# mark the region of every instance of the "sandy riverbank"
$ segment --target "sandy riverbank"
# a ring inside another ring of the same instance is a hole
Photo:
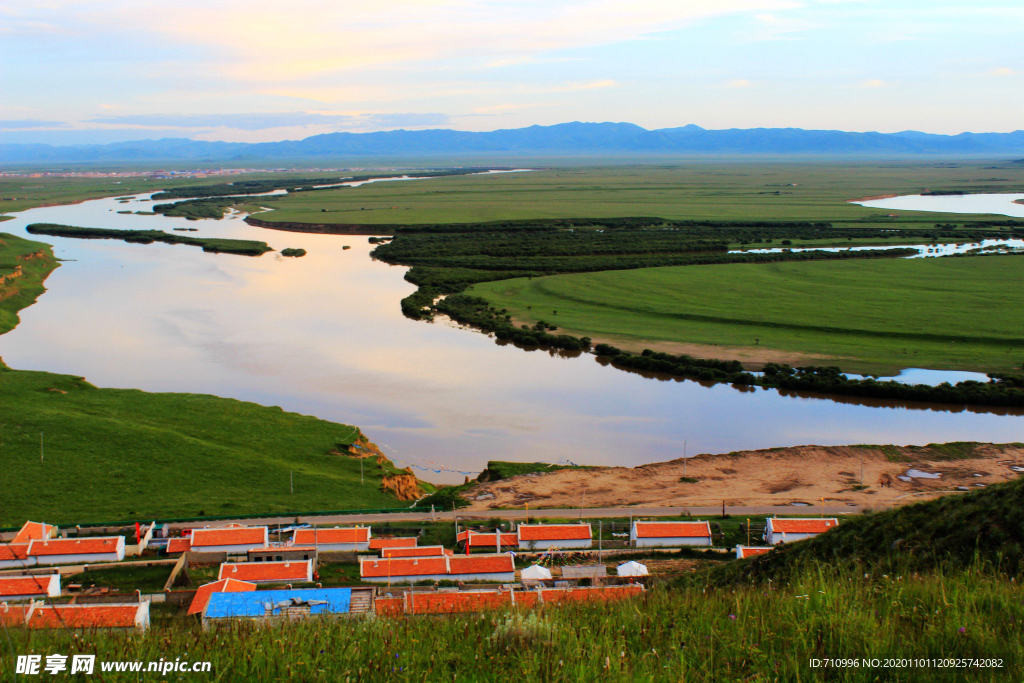
[[[523,475],[475,486],[466,494],[471,503],[470,511],[504,508],[576,507],[643,506],[700,506],[725,504],[731,506],[784,505],[803,503],[810,506],[846,504],[882,509],[962,491],[957,487],[975,488],[1016,478],[1020,473],[1012,468],[1024,468],[1024,444],[953,444],[927,447],[869,446],[807,446],[695,456],[686,460],[679,459],[632,468],[615,467],[557,471],[534,475]],[[910,470],[940,476],[933,478],[907,475]]]

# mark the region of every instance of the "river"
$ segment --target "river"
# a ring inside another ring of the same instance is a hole
[[[117,214],[123,210],[149,210],[150,202],[105,200],[29,210],[0,225],[0,230],[53,244],[58,257],[66,260],[47,281],[48,291],[21,313],[21,325],[0,338],[0,354],[11,367],[83,375],[96,386],[213,394],[256,402],[359,426],[398,463],[433,481],[451,482],[482,469],[490,458],[630,466],[680,457],[684,439],[689,454],[808,444],[892,443],[915,444],[960,440],[1019,441],[1024,430],[1021,411],[971,410],[783,395],[774,390],[748,390],[647,376],[607,367],[592,355],[565,357],[543,351],[527,352],[441,320],[429,323],[405,319],[398,302],[415,288],[403,280],[404,269],[371,260],[367,237],[285,233],[248,226],[237,215],[220,221]],[[34,222],[131,229],[199,228],[187,235],[265,240],[274,248],[302,247],[309,255],[295,260],[269,253],[259,258],[207,253],[196,247],[26,235],[23,227]]]

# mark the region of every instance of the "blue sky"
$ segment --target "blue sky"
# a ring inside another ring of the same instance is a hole
[[[327,132],[439,127],[479,131],[572,121],[629,121],[651,129],[696,123],[707,128],[793,127],[892,132],[913,129],[942,134],[1024,129],[1024,3],[1003,1],[815,0],[395,0],[369,2],[362,0],[3,0],[0,19],[0,142],[76,143],[169,137],[238,141],[296,139]]]

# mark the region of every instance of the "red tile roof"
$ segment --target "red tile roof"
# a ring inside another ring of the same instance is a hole
[[[361,577],[382,578],[392,576],[418,576],[441,575],[447,574],[447,568],[446,557],[429,557],[427,558],[361,559],[360,564]]]
[[[56,530],[56,527],[43,523],[27,521],[12,541],[12,543],[20,544],[21,543],[27,544],[30,540],[48,538],[52,536]]]
[[[28,608],[28,605],[16,604],[0,604],[0,625],[7,626],[23,626]]]
[[[381,557],[421,557],[442,556],[453,553],[447,550],[442,546],[417,546],[419,547],[385,548],[381,548]]]
[[[241,581],[266,582],[308,582],[311,571],[310,560],[294,560],[292,561],[270,562],[253,562],[225,563],[221,564],[218,579],[235,579]]]
[[[521,544],[525,541],[552,540],[575,540],[592,538],[590,524],[539,525],[529,525],[521,524],[518,528],[519,539]]]
[[[34,595],[47,595],[49,586],[55,575],[50,575],[28,576],[6,576],[0,577],[0,598],[7,596]]]
[[[119,545],[123,542],[123,536],[113,537],[95,537],[41,540],[34,540],[30,545],[28,553],[30,557],[88,554],[103,554],[116,553]]]
[[[822,533],[838,526],[838,520],[834,518],[790,519],[771,518],[771,525],[773,533],[798,533],[802,534],[813,533]]]
[[[457,534],[456,539],[457,543],[465,541],[468,538],[469,532],[468,530],[463,530]]]
[[[637,521],[635,525],[637,538],[692,538],[696,537],[711,538],[711,532],[708,522],[643,522]]]
[[[87,604],[83,605],[63,605],[36,607],[26,625],[31,628],[133,628],[136,624],[136,617],[143,603],[135,603],[124,605]]]
[[[497,547],[499,533],[470,532],[468,535],[468,540],[470,547]],[[501,545],[505,547],[519,547],[519,537],[517,533],[500,533],[501,541]]]
[[[263,546],[266,541],[267,527],[227,527],[226,528],[194,529],[191,537],[193,549],[200,550],[205,547],[230,546],[236,545]]]
[[[401,537],[399,538],[374,538],[369,541],[369,550],[377,550],[388,547],[390,548],[399,547],[413,547],[418,545],[418,537]]]
[[[556,589],[548,589],[540,591],[545,603],[574,602],[605,601],[624,599],[642,593],[645,588],[641,585],[636,584],[632,585],[586,588]]]
[[[741,547],[740,550],[739,559],[761,555],[770,552],[773,548],[763,547]]]
[[[349,543],[367,543],[370,539],[370,527],[351,527],[349,528],[332,528],[318,529],[306,528],[295,530],[292,542],[296,545],[332,544]]]
[[[220,592],[247,592],[256,590],[256,585],[248,582],[231,579],[223,579],[218,581],[202,585],[197,591],[187,613],[189,615],[201,613],[208,603],[211,595]]]
[[[167,547],[167,553],[171,554],[185,552],[191,550],[191,538],[185,537],[179,538],[170,538]]]
[[[439,593],[418,593],[405,596],[405,612],[411,614],[447,614],[463,612],[474,612],[486,609],[497,609],[511,604],[511,593],[507,591],[469,591],[465,592]]]
[[[469,556],[451,556],[450,561],[450,574],[477,574],[507,572],[515,572],[513,559],[511,555],[471,555]]]
[[[28,544],[0,544],[0,561],[6,561],[25,560],[28,556]]]

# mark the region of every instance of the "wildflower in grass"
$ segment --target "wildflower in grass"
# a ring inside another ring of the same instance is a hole
[[[729,614],[731,615],[728,615],[729,619],[735,621],[737,617],[733,614]]]
[[[962,634],[966,634],[966,627],[961,627],[958,629],[958,633]]]

